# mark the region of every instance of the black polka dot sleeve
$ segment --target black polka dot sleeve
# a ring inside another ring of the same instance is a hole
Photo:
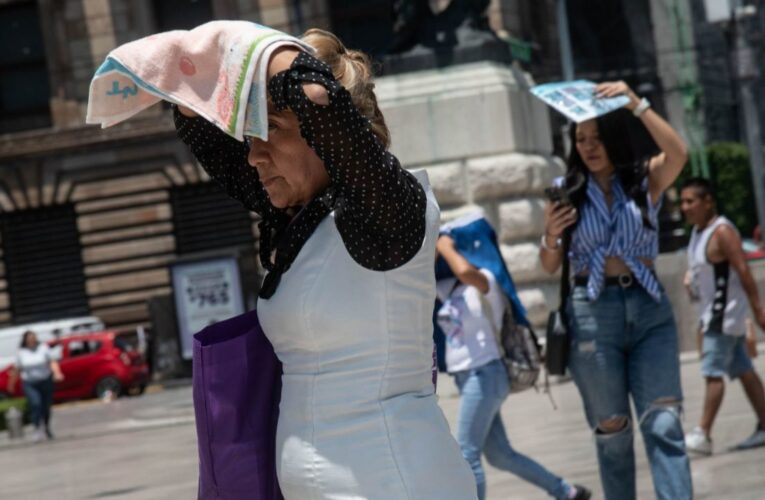
[[[179,138],[188,145],[192,153],[212,179],[217,183],[233,198],[239,201],[249,210],[264,215],[272,209],[268,196],[259,180],[257,171],[247,164],[248,149],[245,143],[236,140],[202,117],[189,118],[180,113],[175,105],[173,107],[175,125]]]
[[[347,90],[335,80],[328,66],[307,53],[301,53],[287,70],[275,75],[269,83],[269,93],[276,109],[291,109],[298,117],[302,136],[323,161],[331,179],[335,197],[334,209],[337,226],[346,247],[352,257],[361,265],[371,270],[391,270],[409,261],[421,247],[425,233],[426,196],[422,187],[413,175],[402,168],[396,158],[386,150],[373,133],[370,122],[355,107]],[[309,99],[302,88],[304,83],[318,83],[328,90],[329,105],[317,104]]]

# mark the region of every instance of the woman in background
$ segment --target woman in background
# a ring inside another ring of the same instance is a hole
[[[633,440],[633,418],[629,404],[632,396],[652,472],[656,497],[665,500],[687,500],[694,496],[680,417],[682,404],[677,331],[671,306],[652,266],[658,254],[658,217],[664,191],[673,184],[687,161],[686,145],[674,129],[651,108],[648,100],[639,98],[624,82],[608,82],[597,86],[598,97],[628,96],[629,102],[624,108],[571,127],[571,149],[566,177],[555,182],[569,191],[570,204],[548,204],[540,255],[543,267],[551,274],[559,269],[564,258],[570,258],[574,274],[574,286],[566,308],[571,341],[569,367],[582,398],[588,421],[594,433],[602,485],[607,500],[631,500],[636,497]],[[631,127],[640,121],[661,151],[654,155],[641,153],[632,147]],[[570,241],[570,255],[564,256],[564,237]]]
[[[476,478],[479,500],[486,498],[486,481],[481,459],[484,454],[490,464],[499,469],[510,472],[544,490],[552,497],[559,500],[588,500],[591,495],[588,489],[568,482],[550,472],[537,462],[513,449],[507,436],[501,416],[501,406],[511,391],[507,368],[500,356],[495,333],[501,329],[505,307],[512,307],[517,324],[529,324],[515,292],[512,280],[497,246],[495,232],[481,214],[446,225],[437,243],[437,252],[442,262],[437,277],[442,277],[437,283],[438,295],[443,304],[438,312],[439,324],[446,338],[446,357],[447,371],[453,375],[461,396],[457,428],[457,441]],[[445,277],[443,262],[449,267],[451,277]]]
[[[38,442],[45,438],[50,439],[54,437],[50,427],[51,407],[53,402],[54,382],[62,381],[64,377],[57,362],[52,356],[48,346],[39,342],[36,335],[33,331],[27,331],[23,335],[15,366],[9,379],[9,385],[13,388],[20,375],[32,423],[35,429],[33,439]]]

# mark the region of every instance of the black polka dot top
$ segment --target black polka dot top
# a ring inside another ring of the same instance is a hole
[[[270,96],[277,110],[290,109],[298,118],[302,137],[322,160],[331,180],[330,187],[298,211],[277,209],[271,204],[254,168],[247,163],[248,147],[200,117],[187,118],[175,110],[174,115],[178,134],[211,177],[248,209],[260,214],[260,261],[269,272],[259,295],[266,299],[273,294],[283,273],[287,271],[302,247],[321,221],[333,210],[337,228],[348,252],[358,264],[370,270],[385,271],[400,267],[410,260],[421,247],[425,233],[426,196],[422,187],[412,174],[403,169],[397,159],[384,148],[372,131],[370,122],[356,109],[347,90],[335,80],[328,65],[305,53],[301,53],[287,70],[274,75],[267,86]],[[328,90],[329,105],[320,105],[310,100],[303,91],[302,83],[319,83]]]

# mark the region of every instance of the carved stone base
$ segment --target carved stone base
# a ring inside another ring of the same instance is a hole
[[[494,226],[500,240],[502,253],[519,289],[521,299],[527,308],[532,322],[540,326],[546,319],[549,305],[556,305],[556,278],[543,271],[538,258],[538,246],[543,230],[543,190],[552,183],[553,178],[564,173],[563,162],[553,156],[548,109],[527,91],[533,82],[530,76],[507,65],[481,62],[389,76],[377,80],[378,99],[392,134],[392,150],[407,168],[426,168],[432,187],[442,209],[442,219],[447,220],[481,207]]]

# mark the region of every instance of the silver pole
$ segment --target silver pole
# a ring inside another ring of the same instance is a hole
[[[571,44],[569,29],[566,0],[557,0],[557,10],[558,30],[563,76],[563,80],[574,80],[574,67]]]
[[[739,0],[735,2],[731,20],[735,31],[735,53],[736,72],[739,82],[739,89],[741,101],[741,107],[745,128],[746,140],[749,152],[752,179],[756,203],[757,217],[761,228],[765,227],[765,160],[763,156],[763,145],[761,139],[759,109],[754,96],[753,88],[757,75],[757,70],[754,60],[754,49],[749,46],[745,31],[739,19],[739,9],[743,3]]]

